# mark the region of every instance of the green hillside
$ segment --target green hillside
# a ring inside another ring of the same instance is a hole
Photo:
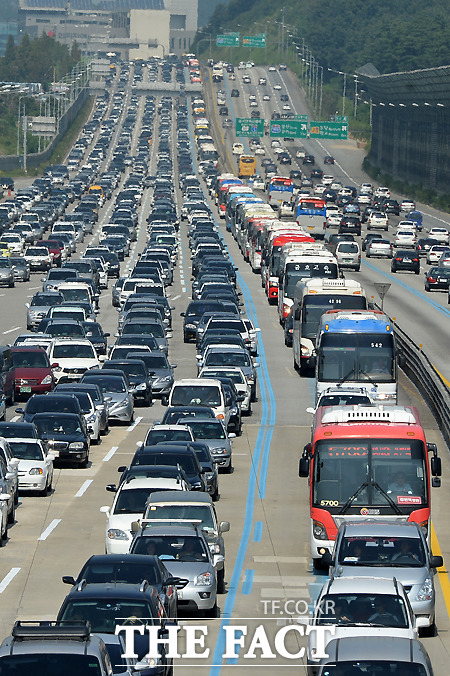
[[[293,39],[287,36],[288,31],[296,37],[298,43],[308,45],[319,65],[352,73],[363,64],[371,62],[383,73],[434,67],[450,64],[450,14],[447,0],[431,0],[427,4],[420,0],[336,0],[332,3],[327,0],[286,0],[275,4],[269,0],[248,0],[245,4],[238,0],[232,0],[226,5],[219,5],[204,30],[215,35],[228,29],[240,31],[241,35],[268,31],[268,52],[274,60],[280,56],[281,28],[284,7],[284,24],[290,28],[284,32],[289,45]],[[253,51],[252,58],[260,61],[264,55],[262,49]]]

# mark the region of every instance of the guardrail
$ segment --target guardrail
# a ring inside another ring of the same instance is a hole
[[[394,331],[399,350],[404,356],[404,364],[402,368],[410,380],[415,384],[433,413],[439,425],[441,431],[448,445],[450,446],[450,391],[420,346],[415,343],[409,337],[399,326],[394,323]]]

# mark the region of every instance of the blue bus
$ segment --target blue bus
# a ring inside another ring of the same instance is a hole
[[[326,201],[320,198],[308,197],[301,197],[297,199],[294,209],[297,223],[310,235],[317,239],[324,239],[326,228]]]
[[[331,310],[322,315],[316,337],[316,401],[324,389],[341,385],[353,385],[365,388],[377,403],[393,404],[397,402],[397,352],[393,327],[388,317],[382,311],[347,311]]]

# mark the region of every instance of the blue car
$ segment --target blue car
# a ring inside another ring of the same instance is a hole
[[[413,221],[416,225],[417,231],[422,231],[423,225],[423,214],[419,211],[410,211],[407,216],[407,220]]]

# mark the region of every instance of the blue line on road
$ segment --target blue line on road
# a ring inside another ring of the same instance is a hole
[[[247,569],[245,572],[245,577],[242,588],[242,594],[244,595],[248,595],[252,592],[251,591],[253,583],[254,573],[255,571],[252,569]]]
[[[254,527],[254,533],[253,542],[260,542],[262,537],[263,527],[263,523],[260,521],[256,521]]]

